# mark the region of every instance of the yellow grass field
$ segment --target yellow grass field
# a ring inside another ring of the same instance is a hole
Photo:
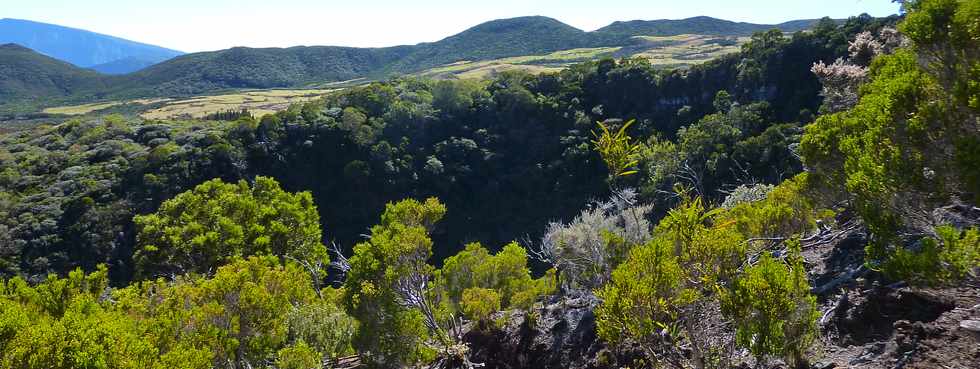
[[[655,66],[664,68],[673,67],[682,68],[701,63],[739,51],[742,44],[748,42],[749,37],[729,38],[727,45],[718,44],[717,40],[725,38],[717,36],[687,34],[667,37],[649,36],[637,36],[638,44],[627,48],[617,47],[584,48],[565,50],[543,55],[511,57],[479,62],[461,61],[437,67],[418,73],[419,76],[431,78],[454,78],[471,79],[484,78],[495,73],[512,70],[522,70],[534,74],[560,71],[572,64],[588,60],[594,60],[604,56],[622,57],[629,56],[646,58]]]
[[[738,52],[742,44],[748,42],[750,38],[744,37],[733,39],[735,45],[721,45],[710,42],[720,38],[716,36],[696,35],[687,34],[667,37],[641,36],[637,38],[656,46],[633,55],[649,59],[651,64],[663,66],[688,66],[702,63],[729,54]]]
[[[95,103],[80,105],[55,107],[44,109],[43,113],[67,115],[84,115],[120,106],[133,104],[147,106],[147,110],[139,115],[145,119],[200,118],[212,113],[223,111],[248,109],[254,116],[260,116],[287,109],[290,104],[315,100],[336,89],[297,89],[295,90],[258,90],[219,95],[201,96],[183,99],[170,99],[164,98],[115,101]],[[152,104],[154,109],[148,109]]]
[[[291,104],[315,100],[335,90],[322,89],[320,90],[266,90],[252,91],[221,95],[203,96],[180,100],[169,101],[162,107],[144,112],[139,115],[145,119],[201,118],[214,112],[247,109],[257,117],[287,109]]]
[[[541,73],[558,71],[573,63],[597,58],[606,55],[611,55],[620,50],[620,47],[605,47],[601,48],[585,48],[564,50],[544,55],[511,57],[479,62],[461,61],[434,68],[418,73],[419,76],[434,78],[454,77],[468,79],[484,78],[492,74],[510,70],[522,70],[532,73]]]

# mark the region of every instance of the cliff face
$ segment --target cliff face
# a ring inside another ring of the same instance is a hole
[[[556,298],[543,307],[526,312],[522,311],[512,311],[497,314],[494,318],[498,323],[490,327],[472,329],[463,339],[471,346],[471,361],[485,364],[487,368],[593,369],[618,368],[628,366],[635,360],[642,358],[640,350],[610,348],[597,337],[594,310],[599,300],[591,296],[575,298]]]

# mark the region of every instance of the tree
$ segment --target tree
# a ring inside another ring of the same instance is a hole
[[[242,181],[236,184],[225,183],[218,179],[206,182],[163,203],[156,213],[135,217],[134,221],[138,230],[137,239],[138,249],[134,256],[139,276],[146,278],[159,275],[182,274],[188,272],[207,273],[233,258],[255,255],[274,255],[284,259],[296,260],[316,273],[326,259],[326,249],[322,244],[319,217],[311,195],[307,192],[293,194],[283,191],[275,180],[265,177],[256,177],[254,186]]]
[[[910,41],[910,47],[896,49],[895,54],[879,56],[872,62],[868,84],[861,89],[860,99],[852,109],[821,117],[807,129],[800,146],[806,164],[812,171],[811,180],[849,199],[874,236],[867,248],[867,264],[895,278],[920,273],[902,268],[925,267],[933,270],[945,268],[940,265],[928,265],[929,253],[919,253],[923,262],[910,262],[908,258],[917,254],[912,246],[922,241],[948,243],[936,230],[946,224],[954,225],[962,231],[977,227],[976,222],[962,222],[961,208],[971,202],[976,205],[980,175],[980,128],[977,124],[980,113],[980,76],[975,72],[980,65],[978,16],[980,12],[980,1],[923,0],[905,3],[909,12],[899,28]]]
[[[387,205],[380,224],[372,227],[370,239],[355,246],[353,255],[349,261],[350,266],[345,283],[343,300],[347,311],[361,323],[354,337],[354,345],[370,364],[380,367],[395,367],[434,358],[434,351],[426,345],[430,335],[440,333],[431,304],[427,300],[427,284],[434,268],[426,263],[432,252],[432,242],[428,235],[429,231],[442,217],[447,209],[437,199],[431,198],[423,202],[407,200]]]

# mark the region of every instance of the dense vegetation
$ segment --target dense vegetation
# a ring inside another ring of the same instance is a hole
[[[500,310],[525,309],[529,318],[545,298],[582,298],[595,300],[596,334],[610,344],[626,344],[643,352],[639,365],[679,368],[730,368],[742,348],[762,367],[775,358],[795,368],[809,367],[819,316],[801,250],[830,242],[838,227],[864,227],[870,236],[864,262],[881,282],[955,285],[980,269],[977,210],[980,95],[978,91],[980,0],[924,0],[905,3],[910,12],[895,33],[888,21],[859,16],[840,25],[824,19],[811,31],[786,37],[776,30],[757,34],[741,53],[685,71],[659,71],[640,59],[602,60],[546,75],[505,74],[488,81],[431,81],[403,78],[352,89],[260,119],[244,115],[231,122],[128,122],[117,116],[44,127],[0,137],[0,266],[6,277],[0,285],[0,364],[21,368],[129,367],[313,368],[355,351],[369,367],[390,368],[422,363],[444,368],[473,368],[463,330],[492,328]]]
[[[423,81],[405,78],[358,88],[257,120],[247,118],[232,122],[158,122],[128,123],[111,116],[98,121],[80,121],[4,136],[0,160],[6,199],[0,205],[9,240],[4,242],[5,272],[36,276],[109,262],[118,281],[129,281],[137,234],[131,216],[155,211],[163,201],[215,177],[231,182],[260,175],[274,177],[288,190],[311,190],[326,236],[324,243],[335,241],[349,250],[387,204],[403,198],[438,197],[450,208],[450,216],[432,231],[435,259],[440,261],[474,240],[496,248],[526,235],[537,238],[551,219],[570,219],[591,199],[607,193],[602,160],[589,148],[595,121],[607,120],[617,130],[620,118],[635,119],[629,134],[645,138],[640,163],[643,174],[623,179],[623,185],[639,187],[643,201],[664,200],[674,183],[690,177],[701,197],[718,202],[742,180],[775,184],[802,169],[788,149],[819,105],[820,84],[809,70],[813,62],[844,56],[848,35],[879,26],[880,22],[864,16],[839,27],[826,21],[813,32],[786,38],[775,32],[761,34],[739,54],[682,72],[660,71],[641,60],[605,60],[582,64],[555,75],[506,74],[490,81]]]

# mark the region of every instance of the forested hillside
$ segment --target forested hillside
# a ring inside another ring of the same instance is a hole
[[[429,80],[404,76],[345,90],[259,118],[243,113],[214,116],[218,120],[157,121],[110,115],[0,134],[0,368],[325,368],[355,364],[371,368],[626,368],[894,368],[969,367],[979,360],[980,246],[980,0],[924,0],[905,3],[903,17],[820,20],[810,31],[786,35],[776,29],[755,33],[740,52],[685,70],[662,70],[640,57],[582,63],[556,73],[504,73],[485,80]],[[263,81],[287,80],[283,75],[257,75]]]
[[[529,55],[546,55],[553,52],[581,48],[638,45],[633,36],[692,34],[746,36],[757,30],[766,30],[783,27],[790,32],[807,28],[816,22],[795,22],[772,26],[730,22],[711,18],[696,18],[674,21],[631,22],[625,27],[614,25],[595,32],[584,32],[554,19],[538,16],[489,21],[439,41],[415,45],[380,48],[359,48],[322,46],[260,49],[240,47],[224,50],[184,55],[126,75],[89,77],[93,84],[98,81],[99,86],[42,95],[29,95],[21,89],[0,90],[8,98],[0,103],[0,109],[12,110],[11,102],[24,102],[42,96],[56,101],[89,102],[94,98],[119,98],[188,96],[229,89],[297,87],[362,78],[383,79],[462,61],[477,61]],[[128,67],[142,59],[123,59],[93,67],[103,73]],[[19,78],[42,78],[49,70],[22,72]],[[20,56],[11,55],[3,63],[29,63]],[[28,84],[26,88],[41,92],[43,87]],[[88,72],[79,69],[71,73],[82,74]]]
[[[72,65],[40,54],[25,47],[15,44],[2,44],[0,48],[0,101],[7,104],[15,102],[27,105],[40,105],[43,98],[61,98],[83,94],[104,89],[106,85],[101,75],[95,72],[78,68]]]

